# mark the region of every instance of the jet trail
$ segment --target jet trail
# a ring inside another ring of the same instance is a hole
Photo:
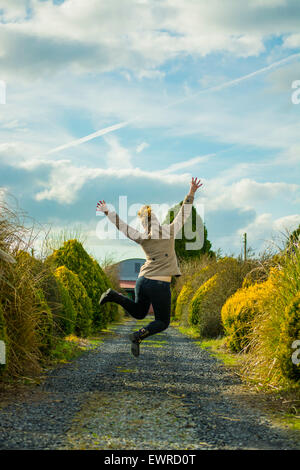
[[[107,127],[81,138],[55,148],[47,152],[46,155],[52,154],[58,152],[67,148],[76,146],[93,139],[97,137],[101,136],[119,129],[124,127],[136,120],[140,118],[136,116],[136,118]]]
[[[225,88],[229,87],[263,73],[294,59],[300,58],[300,53],[296,53],[287,57],[255,71],[248,74],[226,82],[222,84],[211,87],[203,89],[189,96],[173,102],[160,108],[161,110],[169,108],[175,106],[180,103],[187,101],[194,98],[199,95],[212,92],[221,90]],[[113,132],[119,129],[127,126],[131,123],[142,118],[148,114],[145,113],[130,120],[113,125],[99,130],[86,136],[55,148],[47,152],[46,155],[49,155],[60,151],[70,147],[74,147],[81,144],[108,133]]]

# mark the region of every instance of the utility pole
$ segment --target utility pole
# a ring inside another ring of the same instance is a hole
[[[244,261],[246,261],[247,257],[247,233],[244,233],[243,237],[244,253]]]

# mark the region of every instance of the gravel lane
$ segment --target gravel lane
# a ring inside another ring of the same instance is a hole
[[[197,449],[299,449],[300,445],[283,430],[275,427],[261,412],[243,403],[237,394],[227,393],[241,381],[206,351],[199,348],[192,340],[171,327],[167,331],[149,338],[142,343],[140,358],[131,356],[127,334],[144,323],[131,321],[115,327],[114,333],[95,349],[84,353],[77,359],[52,370],[43,384],[35,388],[29,399],[14,403],[0,409],[0,449],[130,449],[166,450],[177,449],[186,450]]]

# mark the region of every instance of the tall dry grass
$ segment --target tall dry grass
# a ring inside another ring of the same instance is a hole
[[[87,237],[84,233],[83,227],[79,224],[70,228],[65,227],[57,230],[49,230],[43,237],[41,245],[41,249],[42,257],[46,258],[52,254],[56,250],[63,246],[68,240],[75,239],[84,245],[87,239]]]
[[[107,253],[102,261],[100,265],[106,275],[110,281],[111,285],[114,290],[120,291],[120,276],[119,267],[116,261],[115,255],[112,253]]]
[[[45,328],[45,317],[48,313],[40,301],[39,291],[45,275],[43,271],[34,273],[31,265],[30,256],[19,256],[23,252],[31,252],[36,236],[34,222],[16,207],[12,209],[6,202],[0,201],[0,247],[6,252],[11,254],[16,260],[16,264],[11,264],[2,259],[0,261],[0,300],[3,310],[8,340],[7,349],[7,365],[5,373],[11,376],[22,376],[39,372],[41,367],[41,347],[44,340]]]
[[[271,290],[264,300],[263,305],[259,313],[254,320],[250,337],[249,351],[244,368],[243,373],[246,379],[253,380],[263,386],[269,386],[275,388],[287,385],[287,381],[282,374],[280,360],[282,344],[282,329],[286,318],[285,313],[286,309],[300,292],[300,242],[286,243],[286,245],[273,259],[274,271],[275,273],[271,285]]]

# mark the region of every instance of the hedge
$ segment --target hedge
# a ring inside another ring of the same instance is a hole
[[[74,310],[69,313],[74,316],[71,319],[75,325],[75,332],[79,335],[85,337],[91,333],[93,315],[92,302],[88,296],[85,288],[79,279],[78,275],[71,271],[66,266],[61,266],[55,270],[55,275],[67,290],[73,305]]]
[[[197,328],[201,337],[216,337],[223,333],[223,329],[220,318],[220,310],[215,302],[215,290],[217,286],[218,278],[218,274],[215,274],[198,288],[191,301],[189,307],[189,322]]]
[[[65,242],[63,246],[53,252],[53,254],[48,257],[47,262],[54,262],[57,267],[61,266],[65,266],[71,271],[78,275],[79,280],[85,288],[88,296],[91,299],[93,308],[93,323],[96,328],[102,328],[106,327],[107,323],[112,320],[115,314],[117,314],[117,306],[108,303],[100,307],[99,304],[99,300],[102,293],[110,287],[110,283],[105,274],[97,262],[90,257],[83,247],[81,243],[76,240],[70,240]]]
[[[272,280],[270,277],[266,282],[256,283],[240,289],[227,300],[223,306],[221,312],[221,316],[227,338],[227,346],[234,352],[246,351],[249,346],[250,336],[253,326],[253,322],[258,314],[262,311],[264,299],[270,294],[270,289]]]
[[[175,311],[175,318],[184,324],[188,324],[188,319],[189,303],[194,293],[194,291],[193,286],[191,281],[188,281],[182,288],[177,298],[176,306]]]
[[[67,336],[75,331],[76,321],[76,311],[69,292],[60,279],[56,277],[57,286],[58,286],[60,294],[60,308],[56,315],[56,322],[58,326],[60,336]]]

